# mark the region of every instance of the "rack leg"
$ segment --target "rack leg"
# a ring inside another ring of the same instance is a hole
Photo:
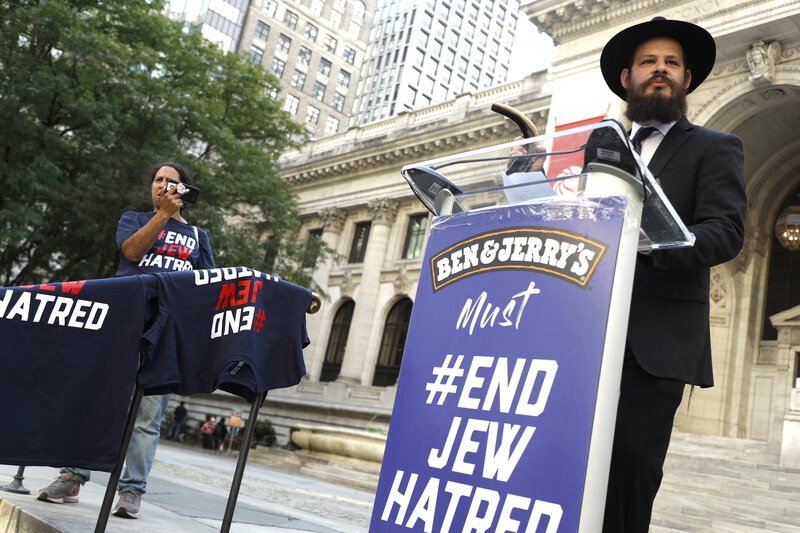
[[[266,396],[266,392],[261,392],[256,398],[251,405],[250,413],[245,430],[245,434],[241,444],[240,451],[234,476],[220,532],[223,533],[229,533],[242,479],[258,415],[259,410]]]
[[[3,486],[0,486],[0,490],[8,492],[16,493],[21,494],[30,494],[30,490],[25,488],[22,484],[22,480],[24,479],[24,472],[25,466],[19,466],[16,474],[15,474],[11,483]]]
[[[134,427],[136,418],[143,395],[143,389],[137,388],[134,393],[128,413],[122,442],[121,443],[116,466],[110,476],[105,493],[104,498],[95,528],[95,533],[104,533],[106,528],[109,516],[112,508],[114,495],[121,475],[123,465]]]

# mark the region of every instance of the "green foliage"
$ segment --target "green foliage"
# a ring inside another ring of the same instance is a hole
[[[256,421],[253,438],[254,442],[270,446],[274,445],[276,441],[276,433],[270,421],[266,420]]]
[[[115,241],[116,222],[125,210],[147,211],[152,209],[147,169],[156,162],[175,161],[188,166],[201,193],[199,204],[183,213],[189,222],[208,230],[218,266],[246,265],[308,286],[310,282],[302,267],[327,253],[323,245],[306,258],[309,245],[297,239],[298,219],[295,199],[288,185],[280,179],[277,158],[300,130],[275,98],[279,87],[276,79],[238,54],[228,54],[161,15],[162,0],[12,0],[0,2],[0,222],[0,286],[114,276],[119,256]]]

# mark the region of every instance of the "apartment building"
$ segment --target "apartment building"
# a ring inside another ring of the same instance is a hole
[[[352,113],[351,125],[362,125],[394,116],[403,111],[418,109],[453,99],[461,93],[473,93],[507,82],[519,7],[517,0],[377,0],[369,34],[369,42],[357,92],[359,96]]]
[[[168,15],[175,19],[182,20],[227,51],[244,54],[251,62],[261,65],[280,80],[282,91],[276,96],[284,101],[284,109],[294,116],[296,121],[304,125],[308,140],[343,131],[348,125],[349,113],[356,98],[357,81],[365,55],[370,22],[374,8],[373,0],[174,0],[168,6]]]

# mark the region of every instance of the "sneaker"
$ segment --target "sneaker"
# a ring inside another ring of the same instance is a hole
[[[119,492],[119,498],[116,507],[112,510],[112,515],[125,518],[137,519],[141,503],[141,499],[142,493],[138,492],[138,491],[126,489]]]
[[[40,490],[37,497],[38,500],[56,503],[77,503],[79,500],[78,495],[80,490],[80,486],[85,482],[85,478],[81,475],[69,472],[70,473],[63,473],[50,485]]]

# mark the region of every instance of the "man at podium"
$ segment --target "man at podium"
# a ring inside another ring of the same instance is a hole
[[[633,122],[631,133],[634,145],[696,241],[693,247],[662,250],[638,255],[634,281],[603,531],[607,533],[647,532],[653,504],[661,479],[675,413],[680,403],[685,384],[713,387],[709,318],[709,287],[710,267],[734,259],[743,245],[746,198],[742,141],[738,137],[691,124],[686,118],[686,97],[708,76],[715,62],[716,48],[713,38],[705,29],[690,23],[659,18],[622,30],[607,43],[601,55],[601,70],[610,90],[627,102],[626,117]]]
[[[632,122],[631,142],[662,188],[673,207],[696,240],[694,247],[656,250],[637,257],[603,527],[603,533],[647,533],[654,500],[660,485],[674,418],[686,384],[713,387],[709,318],[709,268],[735,258],[743,244],[746,197],[742,142],[738,137],[691,124],[686,117],[687,97],[712,71],[717,50],[712,36],[704,29],[691,23],[658,17],[622,30],[607,43],[600,57],[601,70],[608,87],[628,104],[624,115]],[[528,153],[520,145],[510,155]]]

